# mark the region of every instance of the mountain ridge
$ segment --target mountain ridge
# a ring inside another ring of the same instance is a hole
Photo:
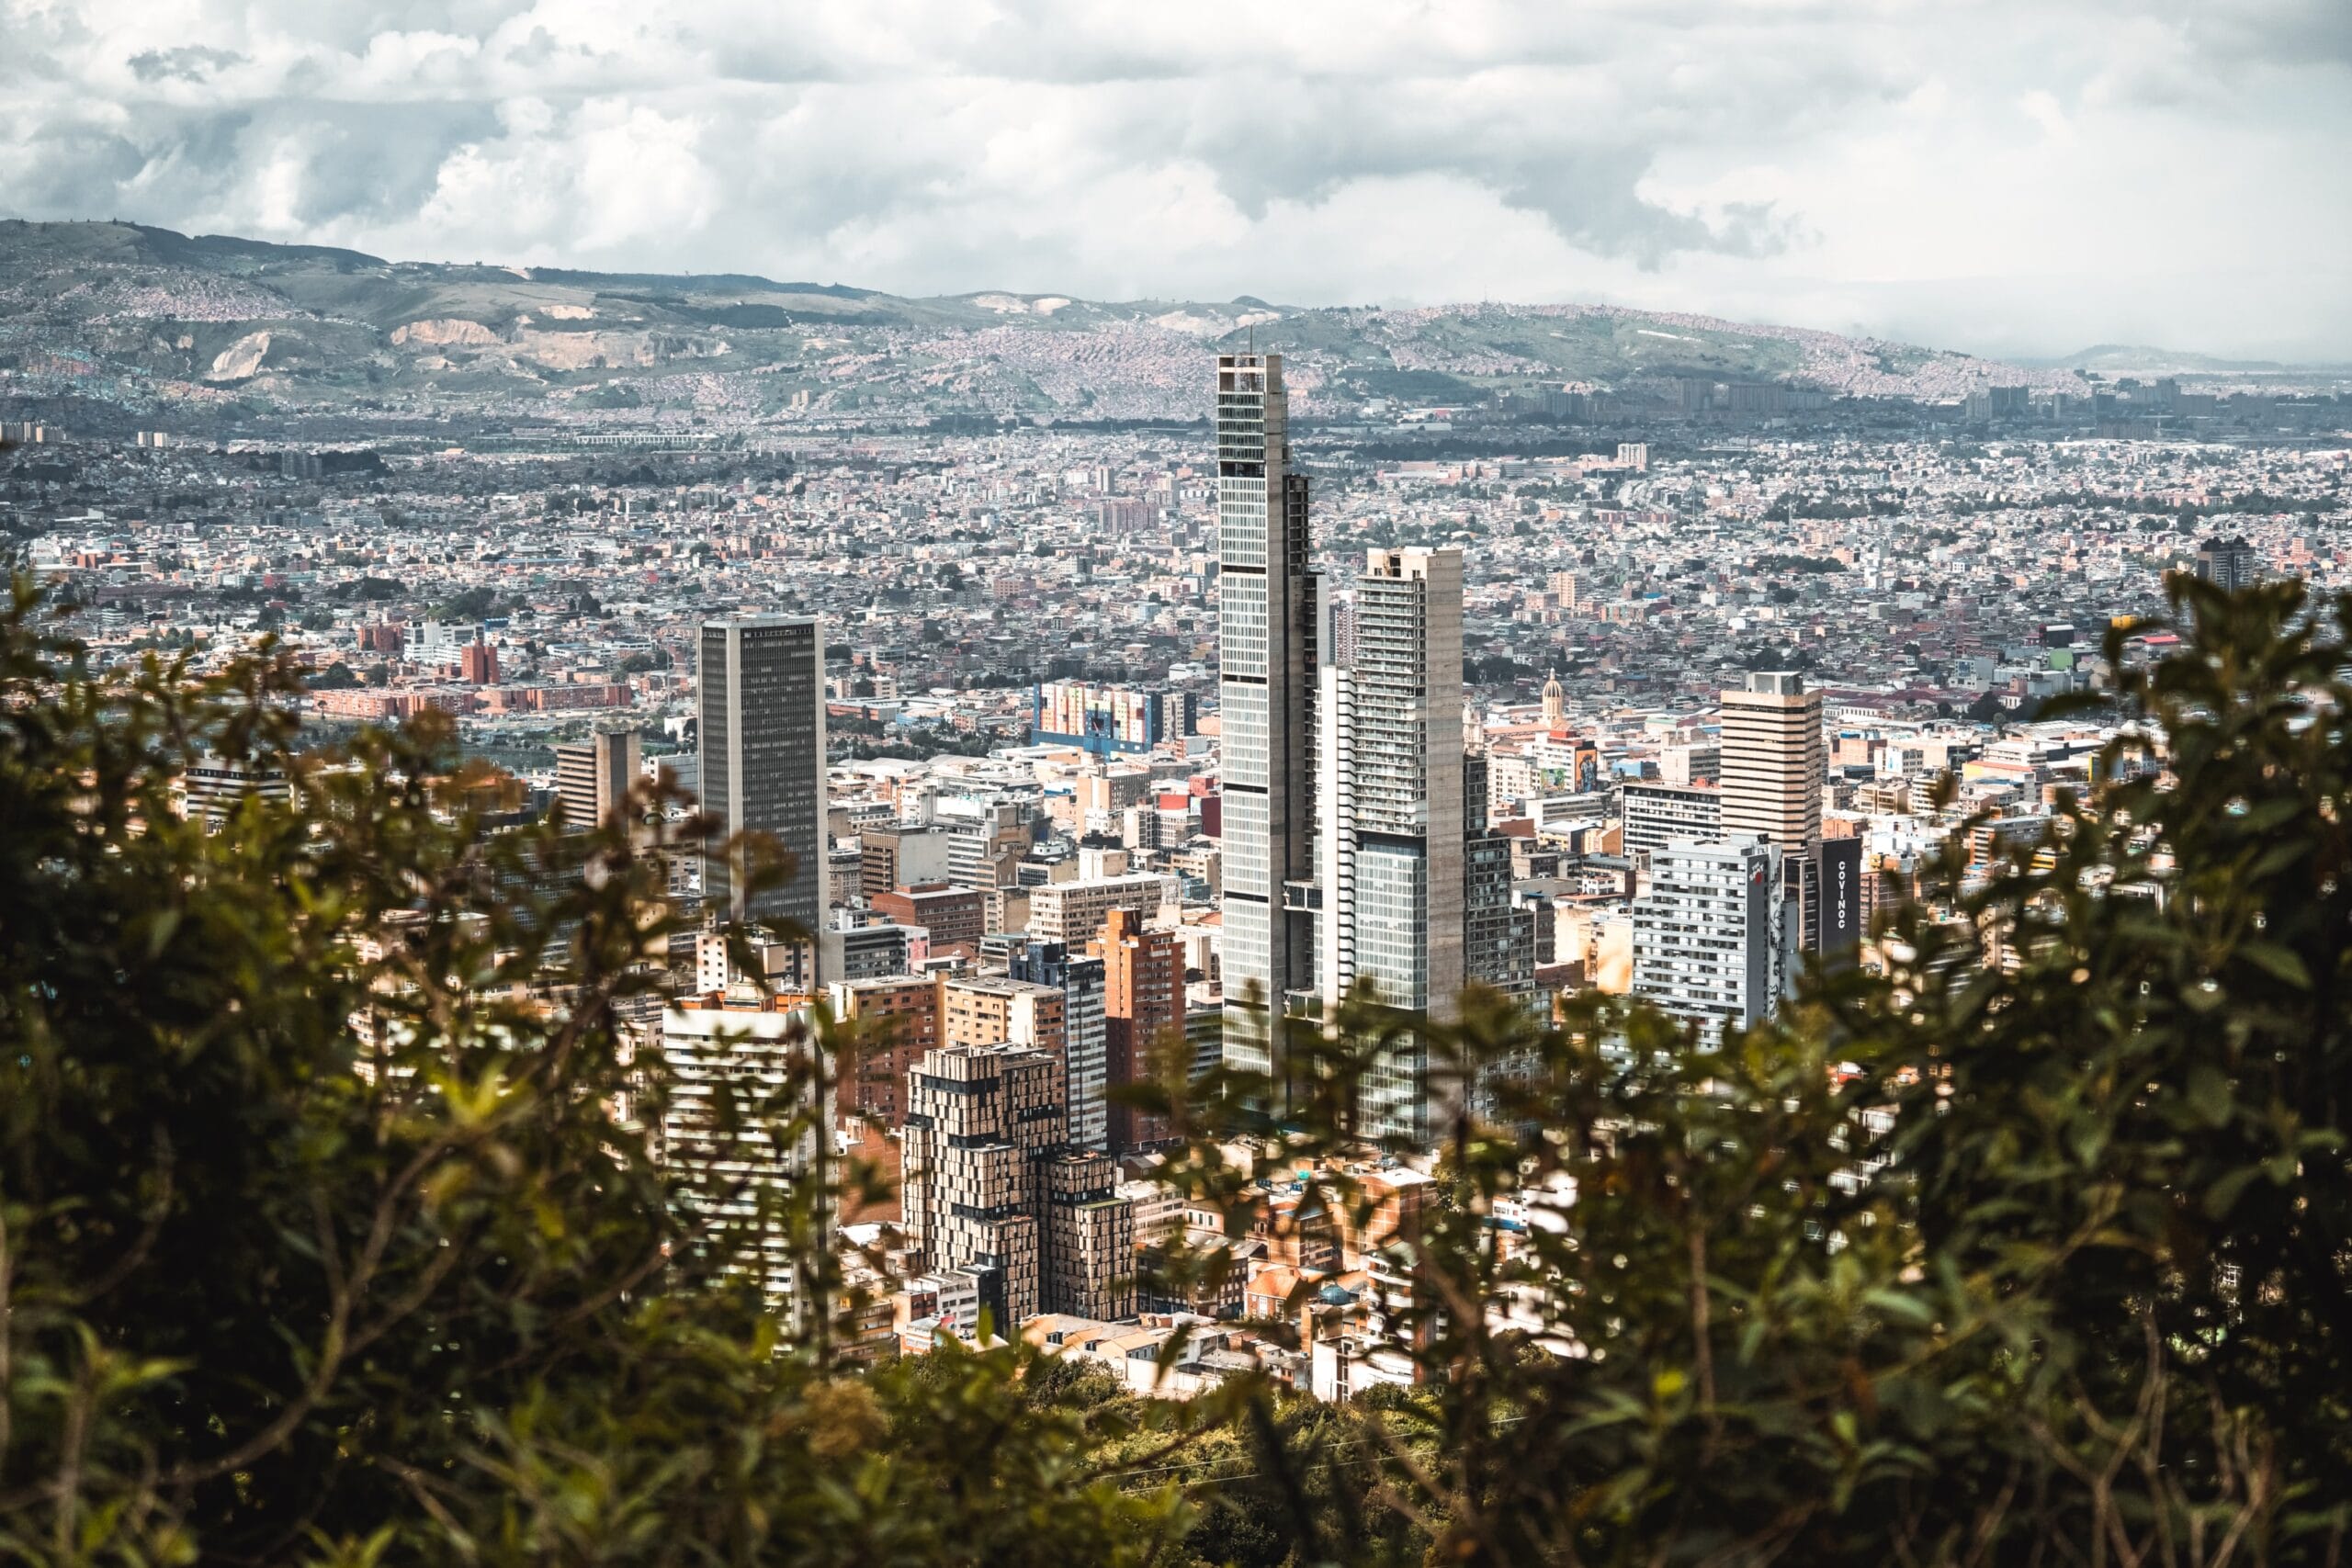
[[[40,223],[0,220],[0,393],[91,395],[134,409],[229,401],[257,407],[398,407],[607,418],[628,410],[685,408],[734,420],[862,410],[1112,418],[1190,417],[1199,412],[1199,356],[1212,346],[1285,352],[1301,411],[1326,413],[1372,403],[1483,401],[1499,391],[1623,388],[1690,378],[1781,384],[1849,397],[1955,398],[1990,384],[2083,390],[2076,368],[2023,366],[1934,348],[1807,329],[1606,305],[1465,303],[1409,308],[1284,306],[1257,299],[1099,300],[1004,289],[922,297],[739,273],[674,275],[390,260],[339,247],[294,245],[107,221]]]

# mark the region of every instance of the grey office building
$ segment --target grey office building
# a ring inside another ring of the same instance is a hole
[[[793,862],[790,879],[746,901],[739,857],[716,857],[705,869],[705,908],[723,917],[791,922],[811,936],[821,929],[827,899],[826,748],[822,625],[814,617],[771,615],[704,622],[699,648],[698,694],[701,800],[729,836],[750,829],[773,836]]]
[[[1230,355],[1218,356],[1216,414],[1220,578],[1222,835],[1222,967],[1226,1001],[1225,1054],[1236,1066],[1271,1070],[1275,1021],[1296,998],[1311,994],[1311,914],[1286,907],[1289,889],[1311,883],[1310,832],[1312,800],[1306,741],[1319,597],[1309,566],[1307,479],[1294,470],[1286,434],[1286,403],[1280,355]]]

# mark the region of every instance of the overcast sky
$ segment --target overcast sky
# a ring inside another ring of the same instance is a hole
[[[1268,299],[1289,303],[1602,300],[1856,331],[2000,354],[2059,354],[2105,341],[2302,359],[2352,357],[2352,0],[1552,0],[1548,3],[1085,0],[1042,3],[741,0],[0,0],[0,215],[129,218],[183,230],[346,245],[395,258],[762,274],[926,294],[994,288],[1114,298]]]

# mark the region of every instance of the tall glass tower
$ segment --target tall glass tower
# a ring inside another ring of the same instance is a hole
[[[821,626],[814,617],[763,615],[703,622],[697,675],[701,800],[729,836],[747,829],[772,835],[793,861],[792,875],[784,884],[752,896],[743,886],[737,855],[716,857],[704,867],[705,910],[720,919],[786,921],[812,943],[823,923],[827,866],[827,758]]]
[[[1307,480],[1291,466],[1281,355],[1247,354],[1218,356],[1216,414],[1219,558],[1223,828],[1222,967],[1226,999],[1225,1055],[1236,1066],[1270,1072],[1279,1020],[1295,998],[1311,992],[1310,828],[1312,799],[1307,748],[1309,679],[1318,661],[1315,620],[1319,600],[1307,565],[1310,544]]]

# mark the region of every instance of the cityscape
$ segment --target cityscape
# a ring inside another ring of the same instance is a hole
[[[34,573],[74,599],[96,662],[184,648],[198,671],[275,637],[311,673],[305,735],[439,712],[541,812],[583,829],[627,808],[638,782],[665,773],[733,829],[772,834],[793,864],[786,884],[748,897],[729,858],[673,870],[684,908],[774,926],[748,974],[710,940],[680,952],[672,1050],[718,1050],[707,1015],[815,1006],[888,1031],[831,1134],[883,1161],[907,1191],[864,1220],[905,1280],[872,1332],[893,1350],[1038,1323],[1119,1348],[1167,1342],[1191,1310],[1146,1311],[1137,1261],[1181,1235],[1150,1175],[1168,1123],[1118,1101],[1174,1040],[1192,1076],[1225,1063],[1268,1072],[1280,1017],[1334,1012],[1360,985],[1387,1006],[1443,1020],[1474,985],[1544,1018],[1581,992],[1634,996],[1714,1038],[1769,1020],[1807,960],[1854,962],[1880,897],[1908,885],[1962,824],[1983,859],[2050,831],[2054,791],[2092,787],[2116,723],[2040,710],[2114,686],[2110,632],[2127,665],[2162,656],[2165,574],[2351,586],[2352,445],[2298,435],[2343,420],[2344,390],[2279,398],[2123,378],[2077,409],[2017,386],[1910,408],[1898,434],[1875,404],[1805,416],[1700,405],[1575,457],[1516,454],[1561,443],[1505,391],[1454,426],[1477,455],[1390,457],[1414,440],[1456,453],[1408,408],[1388,429],[1295,424],[1282,353],[1198,354],[1199,420],[1112,431],[1043,423],[977,434],[751,434],[678,450],[659,437],[491,434],[433,452],[258,437],[208,447],[159,430],[108,441],[22,420],[5,505]],[[1387,1181],[1421,1179],[1447,1108],[1408,1048],[1367,1083],[1362,1131]],[[1314,1277],[1272,1248],[1210,1319]],[[220,768],[187,783],[190,808],[224,818],[241,790],[288,787]],[[1035,1111],[967,1123],[940,1086],[978,1078]],[[1253,1371],[1283,1356],[1236,1328],[1192,1344]],[[1337,1258],[1329,1280],[1361,1297],[1354,1334],[1379,1315],[1364,1261]],[[962,1226],[933,1213],[942,1191],[997,1219]]]
[[[1532,9],[1202,19],[1246,64],[1136,15],[615,16],[569,2],[316,22],[107,3],[1,9],[0,433],[0,1560],[30,1563],[1169,1564],[2336,1563],[2352,1534],[2352,301],[2340,278],[2343,28],[2296,0],[2237,18],[2024,13],[1594,16],[1589,37]]]

